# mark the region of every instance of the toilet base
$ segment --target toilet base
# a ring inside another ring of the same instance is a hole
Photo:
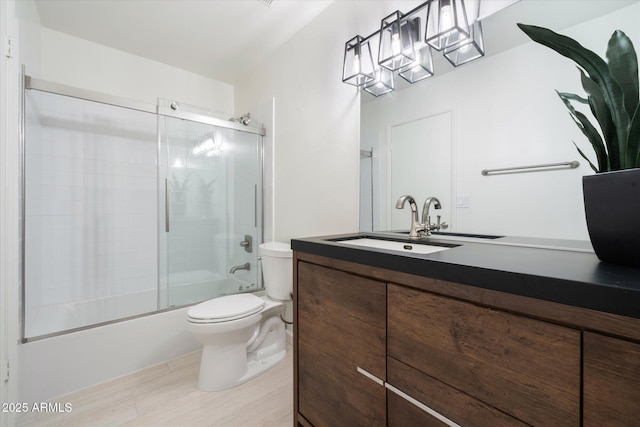
[[[221,391],[233,388],[257,377],[274,366],[284,358],[286,354],[286,349],[283,349],[274,354],[260,359],[247,362],[247,370],[245,374],[231,382],[223,383],[211,377],[202,376],[203,372],[201,369],[198,384],[198,389],[202,391]]]

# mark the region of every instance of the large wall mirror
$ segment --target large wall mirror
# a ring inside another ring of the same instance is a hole
[[[395,92],[376,98],[362,91],[361,126],[361,207],[360,229],[364,231],[408,229],[410,221],[409,211],[395,209],[395,200],[404,193],[413,195],[420,206],[427,196],[437,196],[443,204],[440,214],[450,225],[449,231],[562,239],[588,240],[582,197],[582,176],[593,173],[571,142],[590,153],[588,144],[567,113],[555,90],[582,94],[578,71],[571,61],[542,46],[529,41],[516,26],[517,22],[543,26],[569,36],[604,57],[608,39],[615,29],[621,29],[640,49],[640,1],[582,0],[555,1],[521,0],[484,20],[486,57],[455,69],[435,55],[435,76],[410,86],[398,83]],[[579,161],[580,167],[537,171],[483,175],[481,170],[564,162]]]

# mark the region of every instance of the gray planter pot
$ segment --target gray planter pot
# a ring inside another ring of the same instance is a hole
[[[583,191],[586,219],[589,235],[596,254],[601,261],[623,265],[640,267],[640,168],[603,173],[583,177]]]

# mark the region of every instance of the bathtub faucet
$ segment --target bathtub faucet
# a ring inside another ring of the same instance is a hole
[[[230,269],[229,273],[232,274],[234,273],[238,270],[245,270],[250,271],[250,263],[248,262],[246,263],[238,266],[234,266]]]

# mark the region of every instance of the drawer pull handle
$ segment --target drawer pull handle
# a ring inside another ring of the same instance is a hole
[[[385,382],[374,375],[359,367],[357,367],[357,371],[366,377],[380,385],[383,386],[385,385]]]
[[[432,409],[410,396],[400,390],[385,382],[385,387],[392,392],[399,396],[408,401],[433,417],[437,419],[451,427],[460,427],[459,425]]]

